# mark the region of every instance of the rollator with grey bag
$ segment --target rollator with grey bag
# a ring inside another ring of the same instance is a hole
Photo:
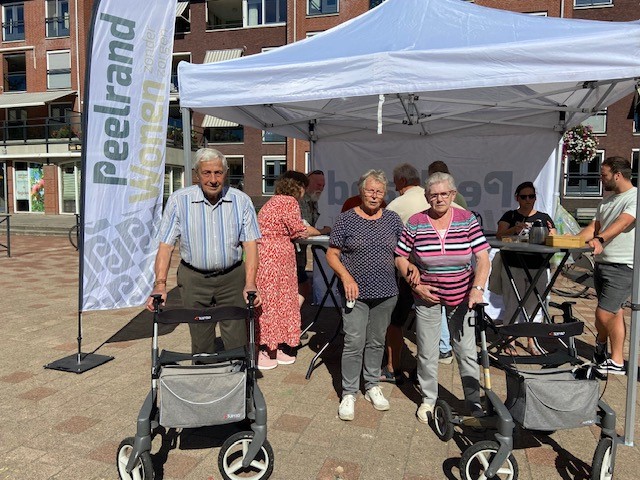
[[[257,384],[255,357],[256,353],[254,315],[255,292],[249,292],[247,308],[223,306],[204,309],[181,309],[161,310],[161,295],[153,295],[154,303],[152,350],[151,388],[138,415],[136,436],[123,439],[118,449],[116,459],[119,478],[123,480],[149,480],[154,478],[151,450],[153,438],[169,429],[182,429],[215,426],[248,421],[251,430],[241,431],[230,436],[221,446],[218,458],[218,466],[224,480],[246,479],[262,480],[270,478],[274,465],[273,450],[267,439],[267,415],[265,399]],[[248,319],[249,341],[247,346],[212,354],[190,354],[162,350],[159,354],[158,341],[159,325],[174,325],[182,323],[212,323],[231,320],[244,322]]]

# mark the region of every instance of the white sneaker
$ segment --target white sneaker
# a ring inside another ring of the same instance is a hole
[[[344,421],[350,421],[354,419],[354,410],[356,398],[355,395],[347,394],[342,399],[338,410],[339,418]]]
[[[366,391],[365,399],[371,402],[376,410],[383,411],[389,410],[390,406],[389,402],[384,396],[379,386],[375,386]]]
[[[427,403],[422,403],[418,409],[416,414],[417,418],[421,423],[428,424],[431,417],[433,417],[434,408],[435,406],[431,404]]]

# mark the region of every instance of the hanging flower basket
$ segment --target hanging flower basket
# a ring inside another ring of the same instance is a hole
[[[572,159],[577,162],[587,163],[594,159],[597,154],[598,140],[593,131],[592,127],[587,125],[579,125],[565,132],[563,139],[564,143],[563,150],[564,156]]]

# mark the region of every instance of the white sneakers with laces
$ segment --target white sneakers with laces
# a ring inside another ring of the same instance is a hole
[[[424,424],[428,424],[430,419],[433,415],[435,405],[428,403],[422,403],[419,407],[416,413],[417,418],[420,422]]]
[[[366,391],[365,398],[366,400],[372,403],[372,404],[376,410],[383,411],[389,410],[390,406],[389,402],[384,396],[379,386],[375,386]]]
[[[342,399],[338,410],[339,418],[344,421],[350,421],[354,419],[354,410],[356,398],[355,395],[349,394],[345,394]]]

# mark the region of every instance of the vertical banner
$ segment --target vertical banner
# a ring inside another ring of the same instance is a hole
[[[153,267],[157,246],[155,235],[161,217],[169,94],[176,6],[176,0],[157,0],[138,2],[127,0],[102,0],[95,6],[87,66],[88,70],[84,108],[82,203],[83,240],[81,244],[81,272],[80,311],[101,310],[143,305],[152,288]]]

